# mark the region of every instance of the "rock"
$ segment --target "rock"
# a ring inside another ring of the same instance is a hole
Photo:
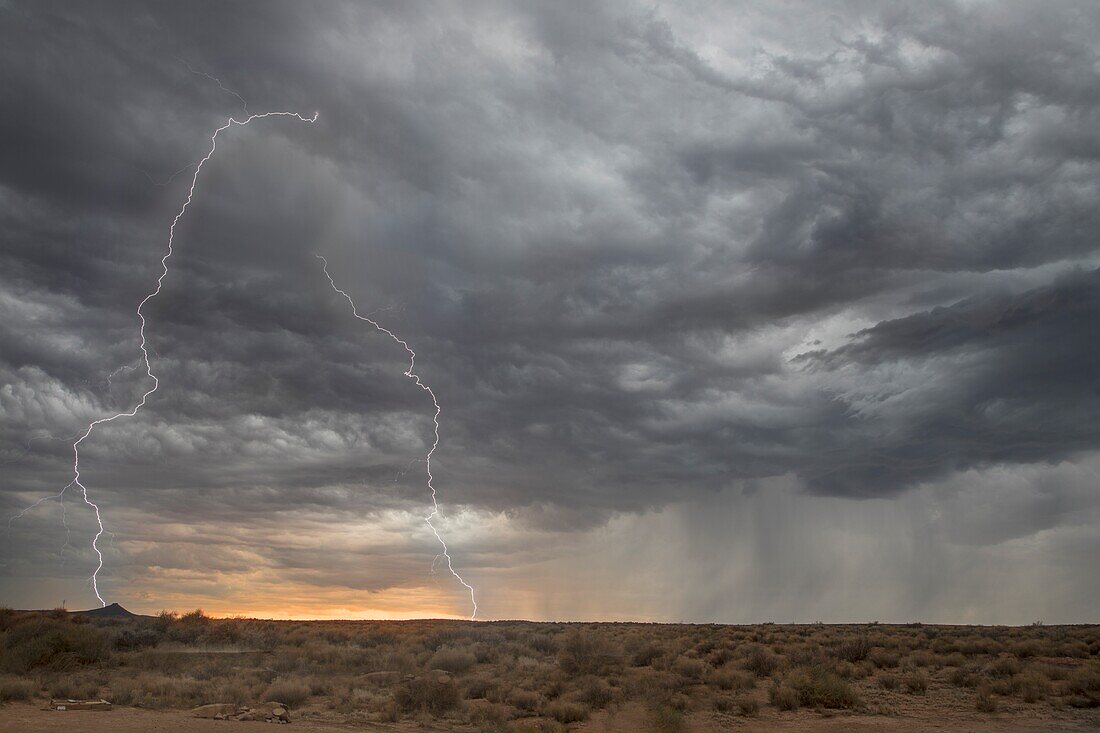
[[[237,705],[226,703],[216,703],[201,706],[193,709],[192,713],[194,717],[213,719],[223,719],[235,715],[238,711]]]
[[[268,702],[261,704],[257,710],[260,715],[257,719],[265,719],[284,722],[289,722],[289,713],[288,708],[285,704],[277,702]]]
[[[105,700],[84,700],[62,699],[51,699],[50,708],[57,711],[89,710],[98,711],[111,710],[112,704]]]

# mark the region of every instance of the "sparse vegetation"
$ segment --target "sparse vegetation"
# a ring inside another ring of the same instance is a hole
[[[1100,627],[997,627],[766,625],[741,627],[626,624],[534,624],[515,622],[476,624],[446,621],[380,622],[284,622],[210,618],[200,611],[129,619],[88,619],[62,612],[34,613],[0,610],[0,700],[11,705],[40,696],[106,697],[117,704],[175,710],[219,701],[243,705],[271,699],[322,719],[450,728],[469,726],[480,733],[563,733],[582,724],[600,730],[613,720],[632,721],[644,729],[660,731],[706,728],[708,719],[728,724],[731,716],[758,716],[762,721],[823,714],[859,715],[890,708],[899,695],[922,695],[921,709],[966,702],[969,716],[1028,709],[1029,715],[1092,716],[1100,705]]]
[[[278,679],[269,686],[263,695],[263,701],[280,702],[292,708],[298,707],[311,696],[311,687],[299,680],[289,679]]]

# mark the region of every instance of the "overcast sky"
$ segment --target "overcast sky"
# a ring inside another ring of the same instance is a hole
[[[477,590],[481,617],[722,621],[1100,622],[1100,206],[1100,6],[1093,2],[705,2],[56,3],[0,1],[0,508],[7,517],[70,482],[72,441],[91,420],[131,408],[151,384],[139,362],[137,304],[154,287],[170,226],[215,129],[245,110],[320,113],[315,124],[273,117],[225,132],[179,225],[163,291],[145,307],[152,364],[162,384],[137,417],[101,426],[82,447],[82,476],[106,523],[103,596],[138,611],[193,608],[269,616],[468,616],[469,596],[433,560],[439,548],[422,519],[431,508],[422,458],[432,443],[431,400],[407,378],[404,350],[360,321],[329,287],[314,255],[320,252],[361,309],[408,340],[442,407],[440,447],[432,464],[454,565]],[[12,524],[1,549],[0,602],[16,607],[91,606],[93,515],[71,494],[63,507],[49,500]]]

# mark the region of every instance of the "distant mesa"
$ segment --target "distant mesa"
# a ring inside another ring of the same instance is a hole
[[[73,614],[84,616],[98,618],[136,618],[137,614],[132,613],[117,603],[112,603],[104,607],[83,611],[74,611]]]

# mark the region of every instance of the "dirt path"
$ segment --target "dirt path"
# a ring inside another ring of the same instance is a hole
[[[225,733],[278,730],[283,729],[263,722],[221,721],[195,718],[187,711],[154,711],[123,707],[119,707],[107,712],[77,711],[61,712],[46,710],[31,704],[12,704],[0,708],[0,733]],[[362,731],[387,730],[382,728],[358,726],[354,728],[336,725],[323,725],[308,721],[295,720],[287,730],[291,733],[341,733],[351,730]]]
[[[735,717],[720,725],[688,725],[684,733],[710,733],[714,731],[735,731],[739,733],[877,733],[881,731],[903,733],[1078,733],[1100,730],[1100,718],[1069,720],[1015,718],[1010,715],[1000,715],[978,720],[949,715],[942,720],[919,720],[880,716],[846,715],[824,718],[815,713],[800,712],[783,714],[765,715],[755,721]],[[0,733],[246,733],[272,729],[267,723],[205,720],[192,717],[188,711],[171,711],[163,712],[121,707],[108,712],[69,711],[59,712],[44,710],[35,705],[22,703],[0,707]],[[343,725],[298,719],[294,721],[287,733],[346,733],[350,731],[400,733],[430,730],[407,724],[373,726],[369,724]],[[646,722],[629,713],[610,718],[601,715],[570,729],[582,733],[634,733],[647,729]]]

